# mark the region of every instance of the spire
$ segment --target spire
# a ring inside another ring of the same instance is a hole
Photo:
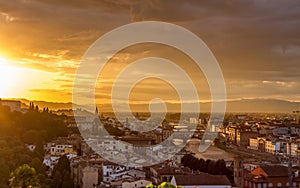
[[[98,115],[98,109],[96,105],[95,114],[97,117]]]

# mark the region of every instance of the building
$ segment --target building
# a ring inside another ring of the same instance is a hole
[[[81,172],[82,174],[81,173],[82,178],[80,183],[82,188],[94,188],[98,183],[98,169],[94,167],[87,166],[83,168]]]
[[[176,175],[192,174],[191,170],[189,168],[183,167],[179,167],[176,165],[172,166],[174,165],[167,164],[166,162],[163,164],[155,165],[150,167],[150,175],[151,181],[155,184],[159,184],[163,182],[168,182],[170,183],[173,176]]]
[[[248,139],[253,138],[254,138],[258,136],[258,133],[253,131],[241,131],[240,136],[240,138],[239,145],[246,148],[249,146],[250,146],[250,140]]]
[[[291,155],[294,156],[298,156],[299,151],[300,147],[300,144],[298,143],[291,143],[290,148],[291,146]],[[290,146],[288,145],[287,145],[288,147]]]
[[[280,147],[279,148],[278,142],[275,142],[275,141],[268,138],[261,137],[258,137],[254,138],[250,138],[249,141],[249,145],[248,147],[249,149],[258,150],[262,152],[266,152],[274,154],[278,151]]]
[[[238,186],[236,187],[243,188],[243,182],[244,180],[243,181],[244,174],[243,176],[244,169],[243,162],[242,158],[238,157],[237,156],[234,160],[234,183]]]
[[[151,182],[147,180],[141,179],[143,180],[138,180],[130,182],[131,181],[124,181],[122,184],[122,188],[143,188],[147,186],[145,185],[151,184]]]
[[[72,145],[68,144],[56,144],[54,143],[51,145],[50,154],[56,156],[63,155],[72,154],[77,155],[77,152],[74,150]]]
[[[249,173],[244,176],[244,188],[261,188],[280,187],[285,188],[290,187],[289,182],[288,172],[288,168],[284,166],[274,165],[275,166],[267,165],[260,165]],[[296,177],[293,180],[293,187],[298,187],[300,186],[299,182]]]
[[[81,188],[85,188],[85,186],[89,187],[93,185],[98,185],[98,184],[102,182],[102,164],[105,160],[100,157],[96,155],[94,155],[87,157],[88,156],[82,157],[77,157],[72,159],[70,164],[71,170],[71,176],[74,182],[75,187]]]
[[[164,122],[161,124],[162,128],[162,141],[167,140],[173,133],[174,128],[174,124],[172,123]]]
[[[11,112],[15,111],[22,112],[21,107],[21,103],[20,101],[8,100],[1,100],[0,98],[0,103],[2,106],[6,106],[9,107]]]
[[[105,162],[103,163],[102,164],[102,179],[104,183],[108,184],[114,182],[124,182],[123,180],[130,182],[132,182],[138,180],[142,180],[146,178],[146,173],[140,169],[121,166],[110,162]]]
[[[72,134],[67,137],[58,137],[57,139],[50,142],[43,146],[47,154],[49,154],[52,156],[58,156],[71,154],[76,156],[81,149],[81,147],[82,139],[80,135],[76,134]]]
[[[202,173],[198,174],[192,174],[178,175],[174,175],[171,180],[171,184],[175,185],[176,186],[181,186],[185,188],[199,187],[200,188],[230,188],[232,187],[230,182],[225,175],[212,175],[205,173]]]

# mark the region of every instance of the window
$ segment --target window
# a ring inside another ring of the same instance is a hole
[[[282,185],[281,181],[280,183],[279,181],[277,184],[277,187],[281,187]]]
[[[270,183],[269,182],[268,187],[273,187],[273,185],[274,184]]]

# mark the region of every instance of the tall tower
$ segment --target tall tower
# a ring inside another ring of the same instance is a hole
[[[244,171],[243,166],[243,161],[241,157],[240,156],[236,156],[234,159],[234,182],[238,188],[244,188],[244,182],[243,169]]]
[[[92,134],[94,135],[98,135],[99,131],[100,121],[98,113],[98,109],[97,106],[95,112],[94,117],[92,129]]]

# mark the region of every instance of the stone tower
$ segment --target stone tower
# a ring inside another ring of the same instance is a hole
[[[238,188],[243,188],[244,186],[243,168],[243,159],[239,156],[238,156],[234,158],[234,182]]]
[[[92,129],[92,134],[94,135],[98,135],[99,133],[99,127],[101,122],[100,121],[98,113],[98,109],[97,106],[95,112],[94,117]]]

